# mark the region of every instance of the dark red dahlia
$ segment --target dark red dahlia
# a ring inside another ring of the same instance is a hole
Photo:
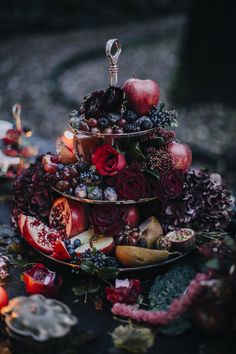
[[[80,111],[84,113],[86,118],[88,119],[91,118],[99,118],[104,116],[104,91],[96,91],[91,94],[85,97],[84,102],[83,100],[82,104],[80,108]]]

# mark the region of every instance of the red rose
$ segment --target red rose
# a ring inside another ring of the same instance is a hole
[[[182,193],[184,180],[183,172],[180,170],[173,170],[161,175],[160,179],[157,184],[155,190],[156,196],[157,196],[162,200],[172,199],[177,197]]]
[[[107,144],[106,144],[97,148],[95,152],[92,156],[92,162],[96,167],[97,171],[102,175],[114,176],[115,175],[126,166],[126,162],[125,157],[121,154],[116,151],[113,147]]]
[[[129,224],[130,225],[135,226],[137,220],[138,222],[138,217],[134,218],[133,215],[134,214],[133,207],[123,206],[108,205],[104,206],[94,206],[91,210],[91,224],[96,234],[100,234],[112,236],[119,234],[121,232],[125,225]],[[132,216],[129,215],[132,210]]]
[[[147,188],[146,187],[146,179],[144,174],[135,166],[132,166],[119,172],[116,177],[115,184],[115,189],[118,195],[119,199],[128,200],[138,200],[145,197]]]
[[[130,280],[126,279],[127,280],[117,280],[116,283],[116,287],[114,288],[109,287],[105,288],[106,296],[107,300],[113,303],[120,303],[133,304],[137,302],[138,297],[141,292],[141,284],[139,280],[138,279],[134,279]]]

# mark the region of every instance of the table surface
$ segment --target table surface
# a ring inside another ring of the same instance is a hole
[[[64,285],[62,290],[56,298],[66,303],[77,317],[79,321],[78,329],[82,331],[87,330],[92,330],[96,337],[81,348],[78,352],[85,354],[108,354],[112,345],[111,337],[108,333],[121,323],[114,319],[110,310],[110,305],[104,299],[102,310],[96,310],[93,302],[89,298],[85,304],[83,298],[79,298],[79,301],[74,301],[77,299],[72,291],[72,285],[75,281],[80,282],[80,277],[75,278],[67,269],[59,269],[64,279]],[[196,329],[192,329],[179,336],[171,337],[157,334],[155,344],[153,348],[147,353],[154,354],[171,354],[175,353],[184,354],[193,354],[202,353],[199,348],[204,343],[214,340]],[[10,275],[4,286],[8,293],[10,299],[16,296],[26,295],[24,288],[24,283],[21,281],[20,276],[24,270],[24,268],[10,266]],[[156,276],[167,269],[159,269],[141,273],[135,275],[146,281],[144,286],[148,287],[152,284]],[[0,202],[0,226],[3,224],[9,224],[9,204],[5,202]],[[54,265],[45,259],[44,264],[53,269]],[[36,260],[32,258],[32,263]]]

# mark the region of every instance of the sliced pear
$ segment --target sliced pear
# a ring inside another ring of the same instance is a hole
[[[116,251],[116,257],[117,257],[123,266],[129,267],[142,266],[150,264],[154,264],[165,260],[169,258],[169,256],[173,254],[173,255],[178,253],[174,252],[176,253],[170,253],[169,251],[165,250],[157,250],[145,248],[130,246],[116,246],[115,253]]]
[[[159,239],[163,234],[163,230],[161,225],[157,219],[153,216],[151,216],[139,226],[140,232],[140,238],[144,238],[147,242],[148,248],[152,248],[155,244],[158,238]]]

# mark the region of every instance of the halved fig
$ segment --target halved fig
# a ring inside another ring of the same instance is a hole
[[[68,251],[64,242],[60,239],[56,241],[54,245],[54,250],[52,254],[52,257],[59,260],[71,260],[72,257],[70,255]]]
[[[59,197],[61,198],[56,199],[52,206],[49,217],[49,223],[51,227],[58,229],[64,229],[67,237],[70,238],[85,231],[88,226],[87,208],[81,204],[75,201],[70,200],[64,197]]]
[[[52,253],[54,249],[55,242],[59,239],[64,239],[64,235],[62,231],[59,231],[49,227],[36,218],[27,215],[25,223],[23,227],[23,232],[22,234],[27,243],[31,245],[34,248],[42,252],[47,253]]]

